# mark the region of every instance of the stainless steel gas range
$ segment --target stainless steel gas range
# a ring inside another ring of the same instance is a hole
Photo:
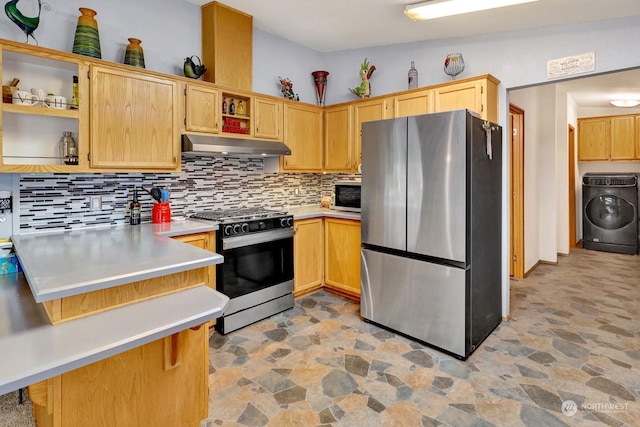
[[[293,291],[293,216],[286,213],[259,208],[241,209],[198,212],[190,217],[195,219],[215,221],[219,223],[219,230],[216,234],[216,251],[224,256],[224,262],[218,265],[216,271],[216,289],[229,297],[230,301],[223,315],[216,324],[216,331],[225,334],[293,307],[294,302]]]

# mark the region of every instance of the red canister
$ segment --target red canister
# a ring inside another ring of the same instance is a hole
[[[171,222],[171,211],[169,203],[154,203],[152,210],[152,223],[167,223]]]

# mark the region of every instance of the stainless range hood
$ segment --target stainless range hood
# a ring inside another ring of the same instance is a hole
[[[248,157],[252,158],[269,157],[273,157],[292,154],[290,148],[281,142],[230,138],[219,136],[211,136],[188,134],[182,134],[182,155],[221,157]]]

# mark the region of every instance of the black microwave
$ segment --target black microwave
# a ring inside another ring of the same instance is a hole
[[[334,183],[334,198],[333,209],[345,211],[360,212],[361,210],[361,181],[338,181]]]

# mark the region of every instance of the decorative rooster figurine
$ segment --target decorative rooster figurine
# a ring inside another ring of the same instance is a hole
[[[39,24],[42,7],[42,1],[38,0],[38,17],[25,17],[17,7],[18,0],[11,0],[5,4],[5,12],[8,17],[12,21],[26,34],[27,38],[26,42],[28,42],[30,36],[33,38],[37,46],[38,42],[37,40],[33,35],[33,33],[37,28]]]
[[[371,88],[369,80],[376,69],[375,65],[370,65],[366,57],[360,68],[360,75],[362,80],[361,84],[357,87],[353,89],[349,89],[351,93],[361,98],[367,98],[370,96]]]

